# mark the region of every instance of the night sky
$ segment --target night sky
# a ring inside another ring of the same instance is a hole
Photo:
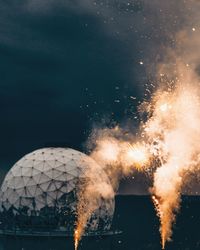
[[[66,146],[85,151],[84,144],[94,124],[103,122],[107,124],[131,122],[138,102],[145,98],[145,86],[150,76],[149,69],[153,75],[155,65],[162,60],[161,48],[168,46],[174,46],[173,34],[184,25],[184,7],[180,8],[181,3],[174,4],[171,0],[167,3],[158,4],[159,1],[129,1],[111,1],[105,0],[101,1],[83,0],[25,0],[21,1],[13,0],[0,1],[0,112],[1,116],[0,129],[1,148],[0,152],[1,178],[15,162],[27,153],[45,146]],[[123,186],[125,193],[129,189],[128,180]],[[136,101],[131,97],[137,97]],[[169,26],[171,30],[169,35]]]

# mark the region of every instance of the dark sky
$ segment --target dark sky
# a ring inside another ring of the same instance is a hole
[[[167,27],[172,25],[172,19],[176,21],[173,27],[173,33],[180,27],[182,18],[178,18],[169,10],[173,9],[173,4],[162,9],[155,0],[149,5],[148,1],[122,1],[59,0],[24,0],[20,1],[14,0],[0,1],[0,112],[1,116],[0,129],[1,148],[0,152],[1,176],[21,157],[32,150],[46,146],[65,145],[77,149],[84,150],[84,143],[87,139],[94,122],[103,120],[122,122],[131,117],[133,112],[136,108],[136,103],[129,97],[136,96],[140,101],[144,96],[144,85],[148,78],[146,65],[153,65],[163,58],[158,49],[166,45],[173,46],[173,38],[168,36]],[[166,24],[168,15],[172,15],[170,23]],[[177,3],[176,9],[180,10]],[[160,15],[160,9],[164,12]],[[140,64],[141,60],[144,64]]]
[[[127,96],[137,94],[138,87],[130,84],[134,77],[130,72],[133,65],[133,56],[128,57],[130,52],[126,45],[127,41],[121,40],[116,36],[109,36],[102,25],[103,20],[94,13],[86,10],[81,11],[81,6],[77,6],[78,10],[61,4],[45,3],[55,5],[50,9],[43,5],[29,6],[27,1],[6,1],[0,5],[1,12],[0,45],[0,74],[1,78],[0,99],[1,122],[0,133],[1,143],[0,160],[4,168],[8,168],[20,157],[34,149],[50,144],[65,144],[78,149],[82,149],[82,144],[86,139],[93,122],[107,116],[117,121],[123,118],[129,101]],[[140,61],[137,50],[133,53],[135,62]],[[131,44],[133,52],[135,44]]]

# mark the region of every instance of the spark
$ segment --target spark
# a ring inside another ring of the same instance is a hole
[[[160,207],[160,203],[158,198],[154,195],[152,195],[152,200],[156,210],[157,214],[157,215],[160,219],[160,223],[162,223],[162,218],[163,214],[161,209]],[[165,243],[166,241],[165,236],[163,232],[161,232],[162,234],[162,240],[161,238],[162,242],[161,241],[162,245],[162,250],[166,249],[165,248]]]

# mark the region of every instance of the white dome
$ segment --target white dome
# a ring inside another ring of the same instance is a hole
[[[78,151],[72,149],[58,148],[43,148],[35,151],[25,156],[13,166],[6,176],[1,188],[1,195],[0,208],[3,212],[10,210],[15,214],[21,214],[22,211],[29,216],[34,214],[38,216],[47,208],[53,208],[56,214],[64,213],[63,214],[66,218],[68,214],[75,214],[77,202],[77,192],[78,184],[86,178],[87,169],[95,169],[96,174],[100,176],[105,175],[104,172],[98,164],[92,159],[86,155]],[[107,200],[102,200],[102,206],[95,212],[97,223],[92,222],[90,226],[92,230],[96,230],[100,219],[105,222],[104,229],[109,229],[114,211],[114,198],[110,198]],[[107,178],[106,175],[102,178]]]

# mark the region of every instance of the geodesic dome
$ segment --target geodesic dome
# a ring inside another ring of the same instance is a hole
[[[1,187],[0,204],[0,211],[4,214],[9,214],[14,220],[21,221],[20,216],[24,218],[24,224],[28,224],[32,225],[37,224],[41,225],[50,223],[57,227],[58,226],[64,226],[68,231],[72,231],[76,214],[77,198],[78,186],[79,188],[81,182],[83,182],[88,178],[86,169],[95,169],[96,175],[103,176],[104,180],[106,177],[104,172],[98,164],[92,159],[86,155],[78,151],[72,149],[58,148],[43,148],[35,151],[25,156],[14,165],[7,174]],[[102,199],[102,203],[93,216],[88,225],[88,230],[98,230],[101,223],[101,229],[106,230],[110,228],[114,210],[114,197],[107,199]]]

